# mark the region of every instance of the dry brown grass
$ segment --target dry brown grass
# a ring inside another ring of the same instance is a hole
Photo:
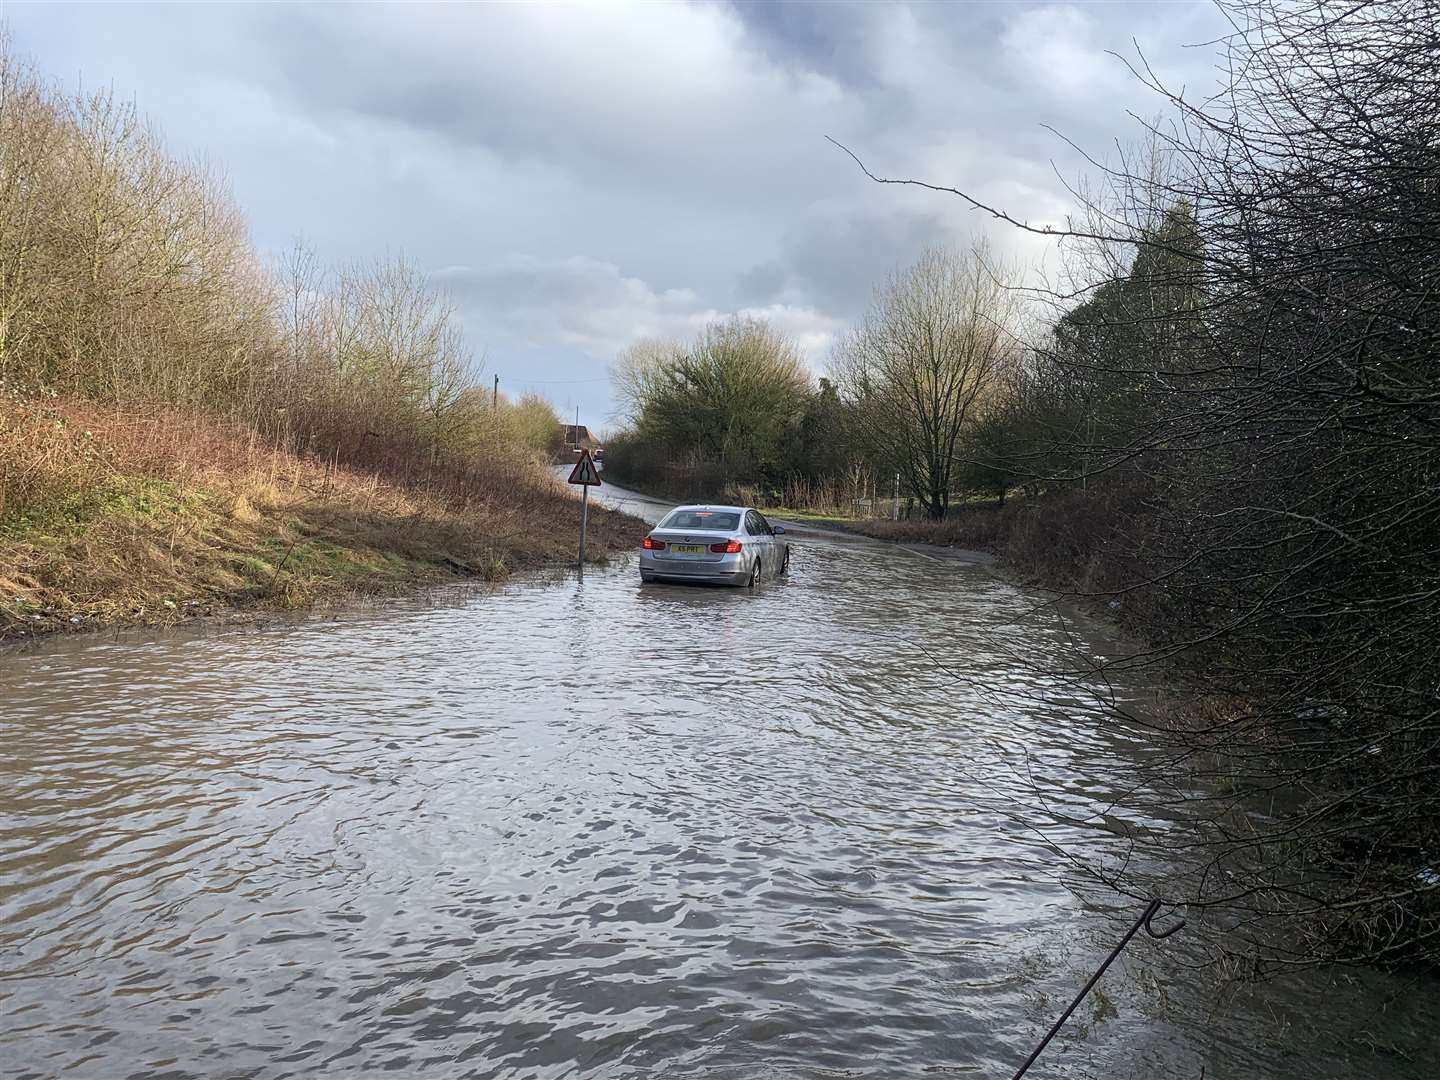
[[[490,460],[482,470],[461,462],[405,459],[403,477],[343,467],[321,457],[294,455],[264,444],[251,430],[172,410],[120,410],[77,401],[0,398],[0,637],[101,624],[169,622],[235,605],[299,606],[349,594],[392,591],[407,585],[459,576],[495,579],[515,569],[570,559],[577,525],[574,501],[543,470],[523,459]],[[591,556],[638,544],[644,524],[598,507],[590,515]]]

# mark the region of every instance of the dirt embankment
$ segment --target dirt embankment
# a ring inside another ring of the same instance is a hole
[[[496,580],[515,570],[573,559],[577,520],[574,502],[543,468],[521,460],[488,462],[485,469],[438,472],[418,462],[412,479],[348,469],[317,456],[292,454],[260,442],[252,431],[172,410],[120,410],[77,402],[0,400],[0,640],[107,625],[163,624],[233,608],[296,608],[366,594],[382,594],[448,579]],[[645,525],[627,514],[591,507],[588,549],[595,560],[639,543]]]

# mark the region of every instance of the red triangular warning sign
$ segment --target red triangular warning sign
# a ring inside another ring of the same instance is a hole
[[[582,450],[581,456],[575,465],[568,479],[568,483],[589,486],[600,486],[602,482],[595,464],[588,450]]]

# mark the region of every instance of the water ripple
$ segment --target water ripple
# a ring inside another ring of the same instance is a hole
[[[519,582],[491,596],[468,595],[276,630],[65,642],[0,660],[0,1074],[7,1078],[368,1076],[384,1072],[430,1077],[883,1077],[1008,1074],[1126,918],[1077,897],[1051,845],[1101,852],[1113,837],[1101,824],[1141,813],[1123,797],[1148,747],[1140,736],[1100,722],[1086,694],[1045,674],[1085,641],[994,576],[873,547],[814,542],[799,549],[792,580],[756,592],[637,587],[631,565],[590,572],[585,583]],[[1046,1061],[1047,1076],[1166,1077],[1254,1074],[1316,1078],[1354,1075],[1348,1042],[1362,1015],[1334,993],[1292,986],[1288,1004],[1316,1021],[1304,1036],[1273,1021],[1279,1006],[1238,1013],[1246,1038],[1214,1031],[1202,988],[1187,987],[1154,948],[1109,982],[1111,1009],[1079,1018]],[[1398,1040],[1421,1020],[1399,1007],[1386,1018]]]

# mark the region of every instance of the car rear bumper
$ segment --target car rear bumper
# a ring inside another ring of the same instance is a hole
[[[746,572],[736,573],[713,573],[707,574],[685,573],[671,573],[648,571],[642,571],[642,579],[649,581],[660,581],[672,583],[712,584],[723,585],[746,585],[750,576]]]
[[[641,551],[640,570],[643,578],[673,582],[690,582],[720,584],[746,584],[749,579],[749,568],[742,556],[729,556],[716,560],[692,561],[670,558],[657,558],[649,553]]]

